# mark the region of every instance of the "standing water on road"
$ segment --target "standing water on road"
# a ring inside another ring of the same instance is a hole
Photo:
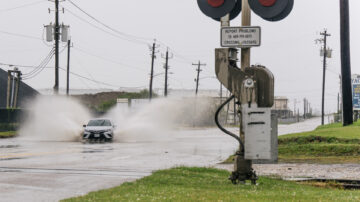
[[[78,141],[83,130],[82,125],[88,121],[91,116],[88,110],[83,106],[73,99],[59,96],[38,96],[35,100],[31,101],[26,108],[30,110],[19,132],[21,138],[33,140],[48,141]]]
[[[216,104],[207,98],[182,98],[180,99],[172,98],[166,99],[155,99],[142,105],[135,110],[129,108],[119,107],[115,107],[108,112],[104,117],[113,119],[116,126],[115,140],[120,142],[127,141],[133,142],[142,141],[156,141],[165,140],[171,137],[167,134],[176,127],[187,126],[193,127],[196,126],[208,126],[213,125],[213,118],[216,108]],[[74,99],[60,96],[39,96],[28,104],[27,108],[31,110],[20,130],[20,138],[43,141],[79,141],[83,130],[83,124],[86,124],[88,120],[92,118],[89,110]]]

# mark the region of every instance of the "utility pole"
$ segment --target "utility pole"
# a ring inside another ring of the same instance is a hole
[[[343,115],[343,126],[351,125],[353,122],[353,105],[352,101],[351,72],[350,49],[350,25],[349,20],[349,0],[340,0],[340,32],[341,38],[340,36],[341,50],[341,65],[342,87],[342,93]]]
[[[14,70],[8,70],[7,94],[6,103],[6,107],[9,108],[16,108],[17,104],[19,87],[21,78],[21,73],[15,66]]]
[[[340,110],[340,93],[338,93],[337,100],[337,114],[339,114]]]
[[[67,76],[66,91],[66,95],[69,96],[69,84],[70,68],[70,53],[71,45],[71,41],[69,38],[68,43],[67,45],[68,47],[67,63]]]
[[[16,81],[15,93],[14,102],[13,108],[16,108],[17,107],[18,95],[19,89],[21,78],[21,73],[20,71],[16,71],[17,76]]]
[[[194,64],[194,63],[191,65],[197,66],[196,72],[197,70],[197,78],[195,79],[196,83],[196,92],[195,90],[196,95],[198,94],[199,80],[201,70],[202,72],[201,66],[206,66],[206,64],[201,64],[200,60],[199,62],[198,60],[198,64]]]
[[[149,100],[153,99],[152,98],[153,90],[153,81],[154,67],[154,63],[156,56],[156,49],[158,46],[156,44],[156,40],[155,40],[151,49],[152,53],[151,56],[152,60],[151,65],[150,82],[149,87]]]
[[[294,118],[296,115],[296,107],[297,101],[298,100],[294,99]]]
[[[306,108],[307,104],[306,103],[307,101],[305,97],[304,100],[304,116],[303,116],[305,121],[306,118]]]
[[[173,56],[174,55],[169,56],[169,52],[168,47],[166,52],[165,59],[165,67],[164,65],[165,71],[165,81],[164,92],[164,96],[167,97],[168,93],[168,71],[169,69],[168,60],[172,58]]]
[[[57,94],[59,93],[59,42],[60,36],[59,38],[60,33],[59,20],[59,0],[55,0],[55,80],[54,93]]]
[[[323,36],[323,37],[322,41],[324,45],[323,50],[323,75],[322,92],[322,109],[321,122],[323,126],[324,124],[324,117],[325,105],[324,107],[325,101],[325,85],[326,71],[326,67],[327,49],[327,37],[332,35],[327,33],[327,30],[326,30],[323,32],[319,34]]]
[[[10,108],[10,96],[11,82],[12,76],[10,71],[8,71],[8,75],[7,90],[7,97],[6,108]]]

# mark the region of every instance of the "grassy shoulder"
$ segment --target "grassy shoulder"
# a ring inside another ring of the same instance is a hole
[[[344,127],[340,124],[336,123],[318,127],[316,130],[308,132],[279,136],[279,162],[296,162],[319,163],[360,163],[360,122],[357,122],[350,126]]]
[[[6,132],[0,132],[0,138],[11,138],[16,136],[16,132],[14,131],[8,131]]]
[[[321,188],[308,185],[268,178],[260,178],[257,186],[247,185],[234,185],[227,179],[230,173],[228,171],[205,168],[187,168],[184,167],[167,170],[159,171],[148,177],[113,188],[90,193],[84,196],[63,200],[67,202],[94,201],[360,201],[360,191],[349,191],[333,188]]]
[[[324,164],[337,163],[360,163],[360,121],[353,124],[354,125],[343,127],[339,123],[320,126],[313,131],[280,136],[278,141],[279,157],[279,162],[288,163],[320,163]],[[224,163],[234,163],[234,156],[230,156]]]

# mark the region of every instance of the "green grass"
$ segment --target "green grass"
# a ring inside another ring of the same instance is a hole
[[[15,137],[16,136],[16,132],[14,131],[9,131],[5,132],[0,132],[0,138],[8,138]]]
[[[279,148],[279,162],[290,163],[321,163],[325,164],[334,163],[360,163],[360,122],[357,122],[352,125],[345,127],[338,123],[320,126],[314,131],[292,134],[280,136],[278,141],[279,143],[278,150]],[[234,156],[231,156],[222,163],[234,163]]]
[[[85,196],[63,200],[69,202],[92,201],[153,201],[360,201],[360,191],[346,191],[341,189],[316,187],[305,184],[303,184],[262,177],[258,180],[258,186],[248,185],[234,185],[227,179],[230,173],[228,171],[205,168],[174,168],[174,169],[159,171],[148,177],[113,188],[90,193]]]
[[[357,122],[352,125],[344,127],[339,123],[331,124],[318,127],[316,130],[308,132],[279,136],[279,160],[282,162],[298,162],[321,163],[360,163],[360,122]]]

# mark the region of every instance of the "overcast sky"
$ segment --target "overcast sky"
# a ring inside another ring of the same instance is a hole
[[[114,33],[87,16],[67,1],[60,3],[66,10],[60,16],[60,22],[71,26],[71,36],[74,46],[71,51],[71,71],[86,77],[120,87],[148,87],[151,58],[148,45],[155,37],[160,45],[155,64],[155,74],[162,73],[164,60],[161,56],[168,46],[175,56],[169,62],[171,67],[170,88],[191,89],[195,87],[195,67],[191,64],[199,60],[207,65],[201,73],[200,89],[219,89],[219,82],[214,78],[214,48],[220,47],[220,24],[203,15],[198,8],[196,0],[129,0],[73,0],[73,2],[91,15],[115,29],[126,34],[125,36]],[[285,20],[278,22],[266,22],[254,14],[252,16],[252,25],[262,26],[262,46],[252,49],[251,64],[263,64],[275,74],[275,91],[277,96],[287,96],[292,102],[295,98],[299,101],[306,97],[316,109],[321,109],[322,60],[319,54],[320,46],[315,44],[315,39],[320,38],[319,33],[326,28],[332,36],[328,39],[329,47],[334,50],[333,57],[328,62],[326,89],[326,111],[335,111],[339,84],[340,61],[339,0],[295,0],[294,10]],[[54,21],[54,12],[48,13],[48,8],[54,10],[54,3],[46,0],[0,0],[0,63],[36,66],[45,58],[52,48],[50,43],[42,42],[43,26]],[[358,56],[360,45],[360,29],[357,21],[360,17],[360,0],[350,0],[352,68],[352,73],[360,73],[360,60]],[[54,69],[48,68],[32,79],[24,81],[37,89],[52,88],[54,84]],[[71,88],[115,88],[72,76],[71,81]],[[154,87],[161,88],[164,84],[163,75],[155,76]],[[60,67],[66,68],[66,50],[61,55]],[[65,72],[60,71],[60,87],[65,88]],[[231,26],[240,26],[241,20],[240,16],[231,22]],[[24,73],[31,72],[32,68],[20,68]],[[19,34],[36,38],[31,38],[16,36],[8,33]],[[53,67],[55,62],[51,60],[48,66]],[[9,67],[1,65],[6,71]]]

